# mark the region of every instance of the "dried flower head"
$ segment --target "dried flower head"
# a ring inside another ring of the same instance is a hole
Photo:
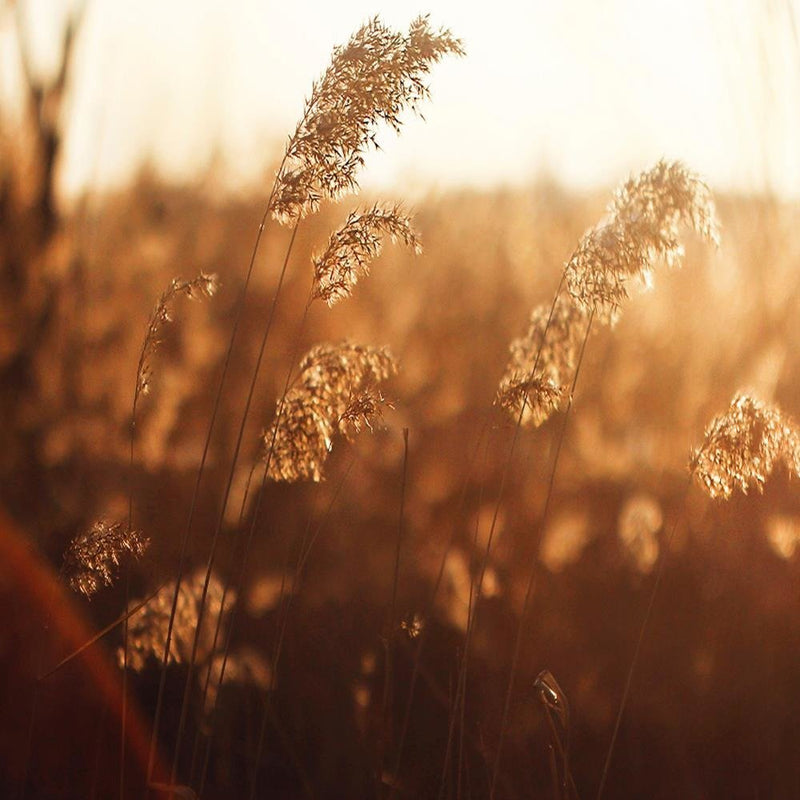
[[[314,85],[303,116],[288,144],[282,166],[278,174],[270,208],[274,217],[284,223],[292,222],[316,210],[322,198],[334,199],[357,188],[356,174],[370,146],[376,146],[375,136],[378,123],[387,123],[398,132],[401,126],[400,115],[406,109],[416,110],[419,102],[427,98],[429,91],[423,79],[429,73],[431,65],[450,53],[463,55],[461,43],[446,30],[432,31],[427,17],[420,17],[413,21],[406,35],[393,31],[375,17],[360,28],[346,45],[335,48],[327,71]]]
[[[314,297],[320,297],[331,307],[341,299],[349,297],[359,277],[368,275],[370,264],[382,251],[382,235],[389,235],[393,242],[400,241],[416,253],[422,252],[419,238],[412,228],[409,217],[402,212],[399,206],[384,208],[377,204],[367,211],[351,213],[342,227],[331,235],[327,247],[323,253],[313,259],[315,271],[314,282]]]
[[[62,571],[66,575],[73,590],[83,593],[87,598],[91,598],[102,585],[108,586],[112,584],[122,557],[126,552],[137,558],[143,554],[150,541],[140,533],[129,529],[121,523],[109,523],[105,521],[97,521],[88,531],[78,535],[71,541],[64,555]]]
[[[589,318],[613,324],[624,299],[628,297],[628,280],[637,277],[647,282],[655,262],[660,259],[677,265],[683,253],[678,237],[681,224],[690,226],[715,245],[719,240],[715,209],[708,187],[679,162],[669,163],[661,160],[651,169],[628,181],[617,191],[603,222],[585,233],[565,267],[563,279],[567,292],[563,295],[560,288],[552,307],[542,306],[534,310],[527,335],[512,342],[510,362],[501,381],[496,402],[523,424],[538,426],[557,409],[566,396],[565,388],[575,367],[581,344],[589,329]]]
[[[566,386],[574,369],[587,321],[585,312],[571,303],[569,296],[561,294],[555,303],[536,307],[533,311],[527,335],[513,341],[510,347],[511,357],[499,387],[496,403],[509,412],[515,420],[520,419],[523,425],[537,426],[543,423],[559,406],[566,393]]]
[[[661,160],[651,169],[629,180],[618,189],[608,211],[606,220],[585,234],[564,270],[568,290],[576,302],[605,322],[615,322],[621,304],[628,296],[628,283],[631,278],[639,278],[648,284],[655,263],[661,259],[671,266],[678,265],[683,257],[683,248],[679,240],[680,226],[690,227],[706,240],[718,246],[719,240],[718,222],[711,193],[706,184],[679,162],[668,162]]]
[[[382,419],[383,408],[387,407],[392,408],[392,404],[387,401],[377,387],[370,385],[356,393],[349,399],[345,408],[339,416],[336,427],[339,433],[351,440],[365,428],[372,431],[375,422]]]
[[[161,661],[163,657],[175,590],[175,581],[164,586],[147,604],[128,619],[128,666],[137,671],[142,671],[150,658]],[[174,663],[187,663],[191,656],[205,576],[205,569],[201,569],[181,581],[170,645],[169,662]],[[197,661],[203,663],[211,656],[217,621],[222,609],[223,586],[218,578],[212,574],[208,587],[201,634],[198,640]],[[229,591],[225,598],[225,615],[235,602],[235,594]],[[118,659],[121,666],[124,662],[124,651],[119,647]],[[224,625],[217,640],[224,641]],[[135,607],[139,601],[131,601],[129,608]]]
[[[742,393],[734,398],[727,412],[714,418],[706,429],[702,446],[693,452],[690,462],[690,471],[711,497],[728,499],[736,488],[745,493],[754,486],[760,492],[777,462],[781,462],[792,475],[800,475],[800,429],[777,408]]]
[[[323,465],[331,448],[334,434],[351,435],[374,418],[385,402],[375,386],[396,372],[396,362],[387,349],[343,343],[315,346],[301,361],[297,378],[278,408],[276,419],[263,435],[264,450],[268,465],[268,476],[274,480],[294,481],[302,479],[321,480]]]
[[[173,279],[170,285],[161,295],[150,318],[145,336],[137,370],[136,397],[148,393],[152,374],[151,359],[161,341],[160,336],[164,325],[172,321],[172,305],[176,297],[182,295],[192,299],[199,299],[213,296],[219,288],[218,278],[215,274],[207,275],[201,272],[198,276],[188,281],[177,278]]]

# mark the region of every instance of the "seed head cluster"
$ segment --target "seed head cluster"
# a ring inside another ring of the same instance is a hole
[[[536,427],[541,424],[558,408],[564,394],[566,385],[575,366],[583,334],[588,320],[583,310],[573,304],[567,295],[560,294],[554,304],[542,305],[533,309],[527,335],[511,342],[509,364],[501,381],[498,396],[498,403],[516,419],[521,418],[522,424]]]
[[[668,162],[661,160],[651,169],[629,180],[618,189],[608,211],[606,220],[585,234],[565,268],[565,280],[568,291],[575,302],[603,322],[613,323],[618,316],[622,302],[629,296],[627,283],[634,277],[649,283],[653,268],[660,259],[672,266],[680,265],[684,250],[678,239],[681,226],[690,227],[706,240],[718,246],[719,232],[714,203],[708,186],[679,162]]]
[[[149,392],[152,373],[152,357],[161,341],[161,331],[166,324],[172,321],[172,306],[175,299],[182,295],[192,299],[200,299],[213,296],[219,288],[218,277],[214,274],[208,275],[201,272],[197,277],[187,281],[177,278],[173,279],[169,286],[161,295],[150,318],[144,340],[137,371],[136,398]]]
[[[738,394],[733,400],[727,411],[713,419],[706,429],[702,446],[693,452],[690,462],[690,472],[711,497],[729,499],[736,489],[746,494],[752,487],[762,492],[766,480],[778,463],[782,463],[792,476],[800,476],[800,429],[777,408],[745,394]]]
[[[176,584],[172,581],[168,583],[145,605],[128,619],[128,667],[140,672],[151,658],[160,662],[163,658]],[[191,657],[205,577],[204,568],[181,580],[170,644],[169,663],[188,663]],[[213,573],[208,586],[201,634],[198,640],[197,660],[203,663],[211,654],[217,621],[222,610],[223,585]],[[225,600],[227,611],[235,601],[235,594],[229,590]],[[121,666],[124,662],[124,651],[119,647],[118,659]],[[139,601],[132,601],[129,608],[133,608]],[[224,641],[224,630],[217,641]]]
[[[351,213],[343,226],[331,235],[325,251],[313,259],[314,269],[314,296],[322,299],[330,306],[349,296],[359,278],[368,274],[370,264],[382,251],[382,235],[389,235],[393,242],[399,241],[417,253],[421,252],[420,239],[412,228],[410,218],[402,212],[399,206],[384,208],[377,204],[367,211]]]
[[[677,266],[684,252],[678,238],[681,225],[689,227],[717,246],[719,237],[715,208],[708,187],[680,163],[661,160],[651,169],[631,178],[617,190],[604,221],[584,234],[564,269],[563,280],[553,304],[534,308],[527,335],[512,342],[510,360],[500,383],[496,403],[525,425],[538,426],[560,407],[568,395],[566,388],[574,372],[581,347],[593,321],[609,324],[616,322],[622,302],[628,297],[628,281],[637,277],[647,282],[658,259]]]
[[[62,568],[73,590],[83,593],[89,599],[104,585],[111,586],[122,558],[126,552],[137,558],[143,554],[150,541],[136,530],[129,530],[124,524],[98,521],[87,531],[76,536],[65,551]]]
[[[407,109],[416,111],[419,103],[428,97],[429,91],[424,79],[432,65],[448,54],[463,55],[462,44],[447,30],[432,31],[427,17],[422,16],[412,22],[407,34],[393,31],[375,16],[355,33],[347,44],[334,50],[329,67],[313,87],[302,118],[288,142],[283,162],[278,174],[270,208],[272,215],[282,223],[291,223],[315,211],[322,199],[335,199],[358,188],[356,173],[362,167],[365,154],[370,147],[376,147],[376,130],[379,123],[386,123],[396,131],[401,128],[401,113]]]
[[[378,417],[385,402],[377,387],[378,383],[396,373],[396,362],[387,349],[345,343],[339,344],[324,344],[312,348],[302,360],[296,380],[278,407],[275,420],[263,436],[264,453],[269,477],[274,480],[291,482],[304,479],[321,481],[323,465],[332,446],[332,438],[337,433],[350,437]]]

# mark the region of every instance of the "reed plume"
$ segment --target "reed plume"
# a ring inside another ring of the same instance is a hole
[[[418,254],[422,251],[419,237],[412,228],[410,219],[397,205],[385,208],[377,204],[367,211],[351,213],[342,227],[333,233],[324,252],[313,258],[314,270],[314,280],[313,297],[323,299],[330,307],[350,295],[359,278],[368,274],[370,263],[379,256],[382,249],[382,235],[388,235],[394,243],[398,240]]]
[[[692,475],[712,498],[729,499],[736,489],[744,493],[754,487],[761,493],[767,478],[778,463],[782,463],[792,476],[800,476],[800,429],[775,406],[765,403],[746,394],[736,394],[727,411],[713,419],[706,429],[702,445],[693,452],[689,467]]]
[[[501,381],[496,402],[524,425],[536,427],[544,422],[559,407],[571,375],[575,368],[587,317],[583,310],[572,303],[567,295],[559,294],[554,305],[540,305],[533,310],[527,335],[511,342],[509,364]]]
[[[122,558],[126,552],[137,558],[142,556],[150,541],[139,532],[131,529],[121,523],[111,523],[102,520],[94,523],[89,530],[74,537],[64,554],[62,571],[67,578],[72,589],[90,598],[104,585],[111,586]]]
[[[377,383],[393,375],[397,369],[396,362],[387,349],[345,343],[318,345],[311,349],[301,361],[298,376],[278,407],[275,420],[263,436],[269,478],[280,481],[321,480],[323,465],[332,446],[332,438],[337,433],[350,437],[378,416],[385,402],[377,387]]]
[[[175,580],[163,586],[147,603],[132,615],[128,621],[128,666],[137,671],[143,670],[150,658],[161,661],[164,656],[176,586]],[[169,663],[188,663],[192,652],[205,574],[204,568],[181,580],[170,638]],[[205,602],[209,611],[204,617],[199,639],[197,660],[205,660],[212,653],[217,615],[230,609],[235,600],[235,594],[229,591],[224,610],[222,606],[223,586],[216,576],[212,575],[208,587]],[[124,648],[120,647],[118,653],[121,666],[124,658]],[[132,601],[129,606],[131,610],[139,606],[141,601]]]
[[[400,115],[406,108],[416,112],[419,103],[430,95],[424,80],[432,65],[448,54],[463,55],[462,45],[447,29],[432,30],[425,15],[412,21],[407,34],[393,31],[375,17],[362,26],[345,45],[334,49],[329,67],[313,87],[302,118],[288,142],[270,205],[271,214],[280,222],[289,225],[315,211],[322,199],[335,199],[358,188],[356,174],[363,164],[365,154],[370,147],[377,147],[376,128],[382,121],[398,132],[402,126]]]
[[[710,243],[719,245],[719,230],[714,203],[708,186],[681,163],[661,160],[652,168],[625,182],[617,191],[607,211],[606,220],[586,233],[566,266],[565,279],[567,289],[575,302],[604,323],[616,322],[623,301],[629,297],[628,283],[634,277],[649,285],[655,264],[661,259],[670,266],[680,265],[684,252],[679,237],[681,226],[689,227]]]
[[[648,284],[656,262],[662,260],[672,266],[679,264],[684,252],[679,237],[681,225],[691,227],[708,242],[719,245],[719,231],[714,204],[707,185],[680,163],[661,160],[651,169],[625,182],[616,192],[603,222],[585,233],[566,265],[553,304],[535,307],[526,336],[512,341],[510,360],[500,383],[496,403],[522,424],[535,427],[543,423],[567,398],[566,388],[576,368],[581,348],[594,320],[611,325],[617,320],[622,303],[629,296],[628,285],[630,280],[637,277]]]
[[[214,274],[208,275],[201,272],[197,277],[187,281],[177,278],[173,279],[169,286],[161,295],[150,317],[137,369],[135,399],[148,393],[152,374],[151,359],[161,341],[161,331],[166,324],[172,321],[172,306],[176,298],[182,295],[192,299],[199,299],[213,296],[219,288],[218,277]]]

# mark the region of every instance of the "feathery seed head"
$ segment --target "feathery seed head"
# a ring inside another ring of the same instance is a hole
[[[275,420],[263,435],[264,457],[268,466],[268,475],[272,480],[294,481],[305,479],[320,481],[324,464],[335,434],[351,436],[378,416],[382,406],[386,404],[376,385],[397,372],[396,362],[387,349],[345,343],[341,344],[326,344],[313,347],[301,361],[297,378],[278,406]]]
[[[430,67],[448,53],[463,55],[461,43],[446,30],[432,31],[427,17],[420,17],[411,24],[407,35],[393,31],[375,17],[360,28],[345,46],[337,47],[333,52],[330,65],[313,87],[303,117],[288,142],[283,163],[278,175],[270,209],[273,216],[282,223],[291,223],[315,211],[323,198],[336,199],[343,194],[357,189],[357,173],[369,148],[376,145],[376,126],[382,121],[398,132],[401,126],[400,116],[405,109],[416,111],[418,103],[430,94],[423,78],[430,72]]]
[[[627,282],[636,276],[648,284],[656,260],[661,259],[672,265],[679,263],[683,253],[678,237],[681,223],[690,226],[712,243],[718,244],[719,236],[715,210],[708,186],[678,162],[670,163],[661,160],[651,169],[629,180],[618,189],[603,221],[585,233],[564,269],[565,295],[560,289],[552,307],[542,306],[534,310],[527,335],[512,342],[510,362],[501,381],[496,402],[524,424],[538,426],[557,409],[565,396],[564,388],[570,379],[590,318],[609,323],[615,321],[622,303],[628,296]]]
[[[339,433],[349,439],[353,439],[365,427],[372,431],[374,422],[381,419],[383,407],[393,407],[383,396],[379,389],[373,386],[368,386],[352,397],[344,410],[340,415],[336,426]]]
[[[762,492],[766,479],[778,462],[782,462],[790,473],[796,476],[800,475],[800,429],[777,408],[744,394],[738,394],[726,412],[714,418],[706,429],[702,446],[693,452],[689,465],[690,471],[712,498],[728,499],[736,488],[745,493],[753,487]]]
[[[315,271],[313,297],[319,297],[332,306],[341,299],[349,297],[359,277],[368,275],[370,264],[382,251],[382,235],[388,234],[393,242],[400,241],[416,253],[422,252],[419,237],[412,228],[410,218],[402,212],[399,206],[384,208],[376,204],[369,210],[362,212],[352,212],[340,229],[331,234],[328,245],[324,252],[313,259]]]
[[[128,624],[128,667],[140,672],[150,659],[163,659],[176,584],[172,581],[164,586],[150,601],[130,617]],[[205,578],[204,569],[187,576],[181,581],[172,632],[169,656],[169,663],[188,663],[191,657]],[[221,612],[226,615],[237,599],[235,593],[229,590],[225,599],[225,609],[222,609],[223,585],[216,575],[212,574],[209,582],[196,658],[201,663],[211,656],[217,621]],[[124,651],[120,647],[117,654],[120,665],[124,664]],[[141,601],[131,601],[129,608],[135,607]],[[224,641],[224,634],[217,639]]]
[[[704,239],[718,247],[720,242],[719,226],[714,202],[709,187],[695,174],[689,170],[680,162],[668,162],[662,159],[651,169],[629,179],[617,190],[610,209],[613,215],[634,222],[638,219],[645,219],[655,223],[660,222],[666,233],[676,237],[680,223],[690,227]]]
[[[197,277],[187,281],[175,277],[168,288],[161,295],[152,313],[148,324],[137,370],[136,397],[149,393],[152,370],[151,359],[161,341],[161,331],[164,325],[172,321],[172,305],[176,297],[183,295],[191,299],[199,299],[215,296],[219,286],[217,274],[208,275],[201,272]]]
[[[618,189],[608,211],[607,219],[585,234],[564,270],[567,288],[574,300],[604,322],[613,323],[617,318],[621,304],[628,296],[628,280],[638,277],[647,283],[657,260],[664,260],[670,267],[679,265],[683,256],[683,248],[679,240],[681,224],[690,227],[712,244],[719,245],[719,231],[714,204],[708,186],[679,162],[668,162],[661,160],[653,168],[630,179]]]
[[[70,543],[64,555],[62,571],[66,575],[73,590],[83,594],[90,599],[102,585],[108,586],[112,584],[122,556],[127,552],[137,558],[143,554],[150,541],[137,531],[128,530],[122,523],[110,523],[102,520],[94,523],[90,530],[76,536]]]
[[[513,341],[510,347],[511,357],[501,382],[495,402],[523,425],[535,427],[540,425],[556,411],[565,395],[565,387],[574,368],[587,321],[585,312],[571,302],[569,297],[561,294],[553,305],[540,305],[533,310],[527,335]]]

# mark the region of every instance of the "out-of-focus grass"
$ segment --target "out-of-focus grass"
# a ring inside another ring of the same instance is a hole
[[[356,796],[370,786],[380,693],[381,634],[388,598],[399,501],[403,427],[411,432],[398,619],[421,612],[444,546],[455,528],[456,541],[436,615],[424,621],[431,633],[401,781],[411,796],[435,795],[448,719],[447,696],[462,632],[476,524],[479,550],[490,520],[512,431],[492,402],[511,339],[524,332],[530,307],[551,298],[562,266],[583,231],[601,214],[605,197],[576,196],[544,181],[521,191],[449,192],[421,201],[415,218],[426,250],[420,258],[390,246],[346,305],[314,309],[299,343],[296,326],[312,277],[310,257],[348,210],[332,206],[301,226],[246,442],[254,455],[258,433],[269,421],[293,353],[326,338],[389,344],[402,366],[386,392],[394,404],[385,429],[336,447],[322,486],[270,486],[252,560],[250,596],[266,578],[280,574],[310,516],[318,519],[344,481],[314,549],[292,615],[274,706],[284,732],[270,744],[265,783],[293,797],[302,771],[318,796]],[[531,687],[538,671],[550,668],[570,699],[573,718],[572,760],[577,787],[588,796],[594,790],[663,530],[681,511],[687,459],[706,422],[741,387],[750,387],[800,417],[799,208],[764,198],[718,197],[724,245],[718,254],[690,243],[683,270],[657,273],[655,289],[631,300],[617,326],[592,337],[562,457],[543,552],[548,569],[532,601],[502,783],[524,797],[549,796],[545,727]],[[73,533],[126,507],[129,408],[142,336],[152,304],[173,276],[217,272],[223,289],[208,305],[185,304],[157,354],[152,394],[140,407],[136,521],[153,543],[133,578],[144,590],[173,571],[221,357],[261,200],[215,198],[200,189],[170,188],[145,177],[130,192],[106,199],[90,233],[79,216],[66,220],[57,246],[42,261],[51,299],[45,310],[32,305],[30,324],[40,328],[3,390],[0,501],[32,532],[55,565]],[[793,756],[800,744],[800,707],[793,643],[800,639],[796,599],[800,503],[787,479],[779,475],[764,495],[716,505],[694,490],[689,493],[612,769],[609,795],[731,797],[746,785],[762,796],[792,796],[799,780]],[[543,504],[555,424],[524,435],[510,473],[491,564],[492,585],[476,632],[468,701],[467,759],[474,793],[483,791],[498,726],[515,623]],[[195,556],[200,561],[215,519],[241,404],[287,234],[274,229],[261,256],[203,488]],[[253,753],[254,723],[232,690],[214,750],[208,796],[238,796],[237,769]],[[238,636],[269,655],[274,632],[274,606],[260,612],[252,601]],[[120,613],[123,594],[116,588],[94,601],[90,610],[100,624]],[[410,640],[397,659],[395,717],[400,718],[409,672]],[[481,451],[461,502],[462,483],[488,415],[493,444]],[[147,675],[137,685],[144,705],[151,701]]]

